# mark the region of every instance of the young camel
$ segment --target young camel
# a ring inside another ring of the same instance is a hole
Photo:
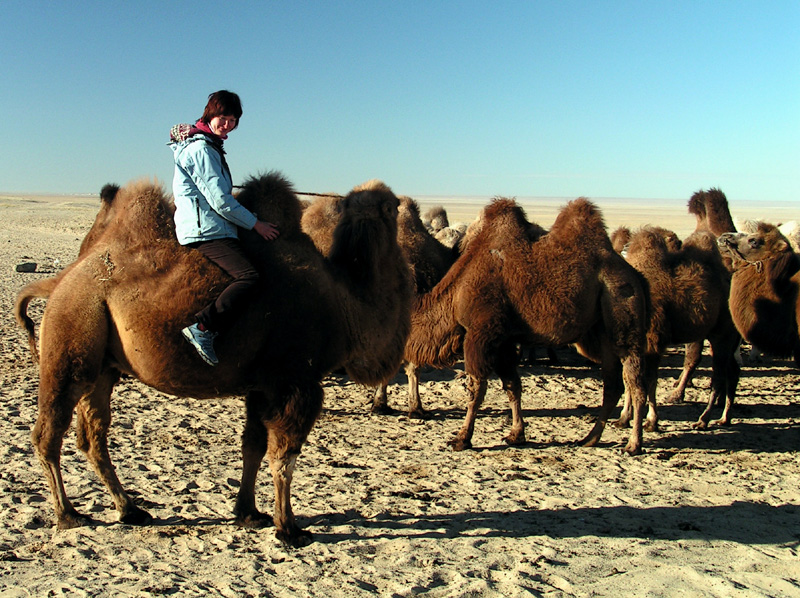
[[[657,426],[656,391],[659,364],[668,345],[701,342],[708,338],[712,348],[712,388],[706,408],[694,425],[695,428],[706,428],[709,424],[711,410],[717,400],[725,400],[725,408],[721,418],[711,424],[730,425],[730,413],[739,379],[739,366],[735,358],[740,339],[732,321],[728,307],[729,275],[724,265],[713,234],[705,231],[695,232],[681,243],[674,232],[658,227],[645,227],[630,235],[626,252],[626,260],[646,278],[650,296],[651,314],[644,371],[650,409],[646,429],[654,430]],[[631,416],[628,400],[618,423],[626,426]]]
[[[228,276],[195,251],[178,245],[163,189],[148,183],[132,184],[117,193],[106,228],[52,288],[42,321],[38,417],[31,438],[51,489],[59,528],[75,527],[86,520],[71,503],[64,488],[60,464],[61,444],[76,411],[78,444],[111,494],[123,523],[146,524],[152,517],[135,504],[119,482],[109,454],[107,436],[111,418],[110,394],[123,372],[167,394],[200,398],[246,395],[246,423],[242,437],[243,473],[234,511],[238,525],[263,526],[271,519],[256,509],[255,482],[264,455],[268,457],[275,488],[274,522],[279,540],[298,547],[311,542],[311,534],[297,526],[290,502],[291,479],[300,450],[322,407],[322,378],[333,369],[344,366],[353,379],[375,386],[391,377],[399,365],[408,331],[411,291],[407,267],[396,241],[397,199],[387,186],[376,182],[346,196],[328,260],[324,258],[300,229],[300,205],[289,183],[279,175],[271,174],[247,181],[238,199],[262,218],[278,224],[282,236],[268,245],[247,230],[241,233],[242,244],[262,272],[262,283],[229,332],[216,339],[220,365],[208,368],[178,333]]]
[[[603,400],[600,415],[583,443],[589,446],[596,445],[625,385],[632,390],[634,405],[634,425],[625,451],[633,455],[642,452],[641,414],[645,401],[642,368],[647,322],[647,295],[635,270],[613,251],[601,216],[595,205],[581,197],[565,206],[549,232],[528,222],[522,209],[512,199],[496,199],[484,211],[481,224],[459,259],[432,291],[421,297],[412,315],[412,330],[406,345],[405,359],[422,366],[449,367],[462,353],[468,380],[469,402],[464,424],[450,444],[456,451],[470,448],[476,416],[485,395],[489,375],[497,372],[508,395],[513,419],[511,430],[504,440],[512,445],[525,443],[524,423],[521,414],[521,381],[516,367],[518,342],[529,342],[549,346],[575,343],[584,355],[602,364]]]
[[[729,303],[734,322],[742,337],[759,349],[777,355],[793,355],[795,363],[800,368],[800,256],[792,251],[789,241],[771,224],[759,222],[755,233],[727,233],[720,236],[718,242],[721,249],[731,257],[734,269],[731,285]]]

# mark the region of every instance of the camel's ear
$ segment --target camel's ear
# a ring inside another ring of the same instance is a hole
[[[775,246],[775,250],[779,252],[783,252],[786,251],[789,246],[788,242],[786,240],[782,239],[778,239],[778,240]]]

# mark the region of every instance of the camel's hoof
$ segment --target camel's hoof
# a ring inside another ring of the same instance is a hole
[[[623,453],[632,456],[636,456],[644,454],[644,451],[641,446],[633,445],[629,444],[623,449]]]
[[[527,441],[524,433],[518,434],[513,434],[513,433],[503,438],[504,442],[510,446],[517,446],[525,444]]]
[[[146,511],[135,506],[123,514],[121,514],[119,519],[120,523],[131,525],[145,525],[150,524],[153,520],[152,516]]]
[[[447,442],[447,444],[455,451],[461,451],[472,448],[471,440],[465,440],[457,437]]]
[[[370,412],[374,415],[392,415],[397,412],[387,404],[373,404]]]
[[[430,418],[428,412],[422,408],[417,408],[408,411],[408,417],[412,419],[419,419],[426,420]]]
[[[720,419],[716,420],[712,420],[709,425],[716,426],[730,426],[731,424],[730,420]]]
[[[252,529],[257,529],[272,526],[274,521],[270,515],[256,511],[241,515],[235,515],[234,524],[240,527]]]
[[[691,425],[692,428],[696,430],[706,430],[708,427],[708,423],[702,420],[699,420]]]
[[[680,404],[684,403],[684,395],[680,393],[672,393],[665,398],[665,404]]]
[[[651,432],[659,432],[659,426],[657,422],[653,422],[645,421],[643,425],[643,429],[646,431]]]
[[[296,527],[295,531],[289,532],[282,530],[276,530],[276,538],[283,544],[292,548],[301,548],[307,546],[313,542],[313,536],[310,532]]]
[[[630,426],[630,419],[625,419],[621,418],[610,422],[610,424],[617,428],[623,429],[625,428],[629,428]]]
[[[577,443],[578,446],[589,447],[595,447],[599,442],[601,436],[596,436],[591,434],[586,437]]]
[[[91,524],[93,520],[91,517],[81,514],[74,510],[66,512],[59,517],[57,521],[57,529],[64,530],[80,527]]]

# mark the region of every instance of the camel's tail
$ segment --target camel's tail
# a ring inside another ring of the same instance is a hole
[[[29,304],[32,299],[47,299],[55,288],[61,275],[53,277],[39,280],[31,283],[22,288],[17,296],[15,306],[15,317],[20,326],[27,331],[29,345],[34,362],[38,363],[39,356],[36,341],[35,324],[28,314],[27,309]]]

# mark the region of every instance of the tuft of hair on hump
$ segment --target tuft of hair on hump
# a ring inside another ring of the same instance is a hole
[[[119,185],[111,183],[106,183],[102,188],[100,192],[100,197],[101,203],[111,204],[116,196],[120,189]]]
[[[378,179],[371,179],[361,184],[356,186],[352,189],[351,193],[356,193],[366,191],[388,192],[392,193],[391,189],[382,181]]]
[[[256,214],[259,219],[275,224],[279,229],[282,236],[299,232],[303,208],[291,182],[279,172],[275,171],[260,173],[245,180],[237,196],[237,200],[244,206]]]
[[[688,212],[697,216],[704,217],[706,214],[706,205],[705,200],[706,196],[706,192],[701,189],[694,193],[690,198],[688,204]]]
[[[597,206],[586,197],[580,197],[567,203],[557,216],[548,234],[567,240],[586,242],[592,237],[597,241],[604,238],[610,245],[603,216]]]

